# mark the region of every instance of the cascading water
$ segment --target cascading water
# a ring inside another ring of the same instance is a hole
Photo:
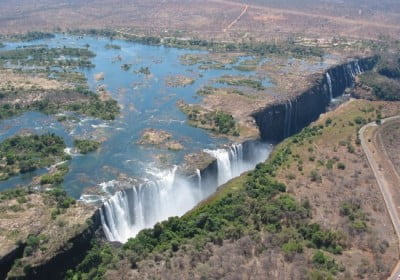
[[[332,81],[331,78],[330,74],[327,71],[326,76],[326,77],[328,85],[330,97],[330,101],[334,100],[333,99]]]
[[[159,221],[164,220],[171,216],[181,215],[195,205],[198,195],[198,189],[192,189],[190,185],[184,180],[177,178],[176,173],[176,166],[173,170],[165,172],[159,172],[155,174],[159,179],[135,186],[127,186],[122,190],[115,193],[109,200],[105,202],[101,210],[103,229],[108,240],[113,241],[126,242],[130,237],[134,236],[141,230],[152,226]]]
[[[201,171],[198,169],[196,169],[196,173],[198,181],[198,187],[200,191],[201,196],[203,194],[202,185]]]
[[[361,68],[358,61],[355,62],[355,63],[357,74],[361,74],[362,72]]]
[[[176,173],[177,168],[167,172],[152,172],[152,175],[158,177],[158,180],[149,181],[143,184],[137,186],[131,185],[124,185],[116,181],[112,181],[106,184],[102,184],[102,188],[110,189],[112,185],[117,186],[123,190],[118,191],[109,199],[105,202],[100,210],[102,224],[105,235],[109,241],[118,241],[123,243],[127,241],[130,237],[134,237],[140,230],[151,227],[158,222],[165,220],[169,217],[182,215],[193,207],[199,202],[215,191],[218,186],[239,175],[244,172],[254,168],[256,164],[266,159],[271,149],[271,144],[260,143],[251,145],[249,161],[244,158],[243,144],[233,144],[225,149],[209,150],[204,151],[216,158],[218,167],[218,184],[214,186],[205,185],[202,181],[200,170],[196,171],[198,181],[193,183],[184,178],[180,178]]]
[[[284,137],[286,137],[290,135],[291,131],[292,113],[292,101],[289,99],[287,103],[285,103],[285,115],[284,132]]]
[[[232,144],[228,149],[206,150],[205,151],[217,159],[218,171],[218,185],[224,184],[231,179],[239,175],[243,172],[248,170],[247,165],[243,159],[243,148],[242,144]]]

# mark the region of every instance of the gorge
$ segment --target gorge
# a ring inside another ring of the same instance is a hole
[[[307,90],[284,102],[272,105],[265,108],[254,113],[253,116],[259,128],[261,137],[264,141],[277,142],[298,132],[306,126],[317,119],[321,113],[325,112],[327,107],[334,98],[340,96],[344,93],[345,89],[353,85],[355,76],[365,71],[371,70],[375,65],[377,57],[368,57],[370,58],[357,59],[344,64],[333,67],[327,70],[324,75],[318,75],[315,79],[314,84]]]
[[[176,167],[172,170],[159,173],[159,180],[135,186],[125,186],[104,203],[101,209],[101,217],[103,230],[108,240],[123,242],[134,236],[142,229],[151,227],[156,223],[173,216],[182,215],[215,191],[218,186],[248,170],[253,169],[257,163],[265,161],[272,149],[272,145],[266,143],[276,143],[296,133],[317,119],[321,113],[325,112],[332,99],[342,95],[347,87],[352,87],[356,75],[373,68],[376,62],[376,57],[370,57],[351,61],[331,68],[324,73],[315,77],[314,83],[310,88],[284,103],[271,105],[253,114],[255,120],[259,128],[261,138],[263,142],[249,141],[242,144],[233,144],[223,149],[211,150],[204,150],[217,159],[213,166],[202,170],[198,170],[192,177],[196,180],[190,180],[176,175]]]

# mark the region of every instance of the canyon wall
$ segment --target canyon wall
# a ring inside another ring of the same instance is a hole
[[[372,69],[376,63],[377,57],[371,57],[356,60],[330,68],[322,75],[315,76],[311,88],[284,102],[270,105],[254,113],[253,116],[259,128],[262,140],[269,142],[278,142],[298,132],[305,127],[318,118],[320,114],[325,112],[332,99],[343,94],[346,88],[351,87],[354,83],[354,79],[356,75]]]

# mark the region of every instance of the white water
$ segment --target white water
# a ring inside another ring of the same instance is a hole
[[[198,169],[196,169],[196,173],[198,181],[198,187],[200,191],[200,195],[203,196],[202,184],[201,171]]]
[[[361,68],[358,62],[358,61],[355,62],[356,66],[357,74],[361,74],[362,72]]]
[[[333,94],[332,85],[332,81],[329,73],[327,71],[326,76],[329,89],[330,99],[332,102],[333,98]]]
[[[289,136],[291,132],[291,128],[292,114],[292,103],[290,99],[289,99],[287,103],[285,103],[285,115],[284,132],[284,136],[285,138]]]
[[[218,171],[218,185],[222,185],[234,177],[238,176],[243,172],[247,170],[245,162],[243,160],[243,148],[242,144],[234,144],[226,149],[208,150],[203,150],[217,159]]]
[[[179,216],[190,210],[199,202],[215,191],[217,186],[222,184],[246,171],[254,168],[256,164],[266,159],[271,149],[271,145],[258,143],[254,145],[250,162],[244,159],[242,144],[235,144],[230,146],[225,149],[209,150],[204,150],[217,159],[218,171],[218,185],[212,186],[206,185],[201,176],[200,170],[196,171],[198,182],[190,183],[186,178],[180,178],[176,173],[177,168],[167,171],[152,172],[158,179],[147,182],[138,186],[132,185],[128,186],[122,190],[117,192],[106,201],[100,211],[104,233],[109,241],[118,241],[123,243],[127,241],[130,237],[134,237],[140,230],[151,227],[158,222],[165,220],[172,216]],[[114,186],[123,187],[123,183],[116,181],[111,181],[100,186],[104,189],[112,189]]]

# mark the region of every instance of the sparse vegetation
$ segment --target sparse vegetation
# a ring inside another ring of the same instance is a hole
[[[144,75],[150,75],[151,73],[149,67],[142,67],[144,66],[140,67],[138,71],[136,72]]]
[[[367,220],[368,222],[367,214],[362,210],[361,206],[361,202],[357,200],[352,200],[350,201],[346,201],[341,204],[340,213],[343,217],[344,216],[348,217],[350,224],[351,229],[355,231],[356,232],[362,232],[366,230],[367,230]]]
[[[189,124],[206,129],[218,134],[226,135],[239,136],[239,134],[236,123],[232,115],[225,113],[221,111],[210,111],[206,110],[199,106],[191,106],[180,102],[179,106],[182,111],[187,115],[189,120]]]
[[[27,42],[41,39],[45,39],[54,38],[55,36],[53,33],[36,31],[32,31],[34,32],[28,32],[24,34],[18,34],[7,36],[3,39],[14,41],[18,41]]]
[[[90,68],[95,66],[91,63],[90,58],[95,57],[94,53],[84,48],[59,48],[37,47],[33,46],[10,50],[0,50],[0,64],[10,63],[12,65],[23,67],[19,65],[27,66],[42,67],[58,67],[63,68],[86,67]]]
[[[400,82],[396,80],[383,76],[378,73],[374,72],[366,72],[360,76],[361,82],[366,85],[372,89],[377,98],[384,100],[392,101],[396,101],[400,100]]]
[[[224,76],[217,80],[218,83],[228,84],[226,85],[235,86],[240,86],[253,88],[257,90],[263,90],[265,89],[263,86],[261,81],[256,80],[248,78],[242,77],[238,77]]]
[[[106,49],[110,49],[119,50],[121,49],[121,46],[120,45],[112,44],[106,44],[105,47]]]
[[[399,82],[400,74],[400,57],[397,55],[386,55],[379,58],[378,62],[375,68],[371,71],[366,72],[360,75],[360,82],[371,89],[373,93],[378,99],[392,101],[396,101],[400,100],[400,80]]]

